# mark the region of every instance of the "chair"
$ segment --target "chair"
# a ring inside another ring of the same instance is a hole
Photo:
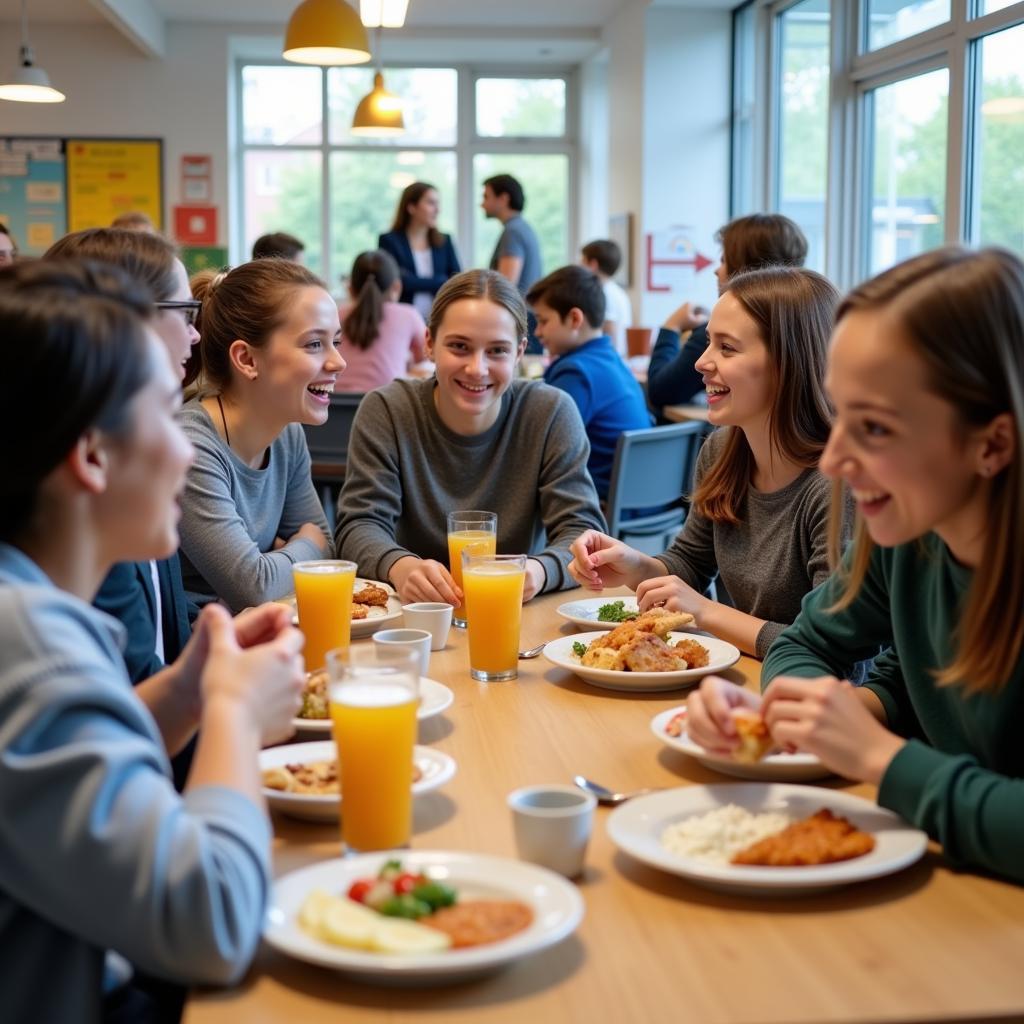
[[[649,554],[659,554],[667,548],[685,520],[688,506],[686,496],[691,489],[697,454],[709,425],[698,420],[623,432],[617,444],[606,505],[609,534]]]
[[[321,427],[303,424],[312,464],[312,479],[319,492],[330,529],[334,529],[336,499],[345,475],[349,437],[357,408],[364,397],[364,393],[335,393],[331,395],[328,420]]]

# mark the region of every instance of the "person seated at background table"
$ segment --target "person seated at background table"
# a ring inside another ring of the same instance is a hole
[[[323,424],[327,419],[331,394],[346,364],[337,351],[340,328],[337,305],[317,276],[299,264],[270,257],[244,264],[230,271],[208,292],[202,307],[201,359],[204,391],[182,408],[181,423],[197,452],[181,498],[181,559],[186,592],[200,605],[219,598],[235,611],[292,593],[292,565],[298,561],[332,557],[333,550],[326,519],[311,478],[311,461],[301,424]]]
[[[708,393],[710,423],[720,428],[710,435],[698,455],[690,513],[670,549],[655,558],[601,533],[585,533],[574,542],[569,570],[581,584],[593,590],[626,585],[636,590],[641,611],[659,605],[694,615],[697,627],[731,642],[747,653],[763,658],[774,640],[798,615],[801,599],[829,575],[828,536],[831,484],[816,468],[828,436],[831,415],[823,384],[827,345],[839,294],[827,279],[810,270],[776,267],[734,276],[713,309],[708,325],[709,345],[696,363]],[[704,595],[707,587],[717,577],[718,601]]]
[[[587,465],[599,497],[603,500],[607,498],[617,443],[623,431],[651,427],[651,417],[641,388],[604,331],[605,303],[603,288],[597,275],[581,266],[565,266],[533,284],[526,297],[538,321],[534,333],[554,360],[544,373],[544,381],[570,395],[579,410],[591,447]]]
[[[358,563],[362,575],[393,583],[403,601],[444,601],[458,607],[462,597],[448,570],[446,515],[450,511],[480,509],[497,511],[497,551],[528,554],[524,601],[539,593],[576,586],[566,570],[571,540],[584,531],[605,526],[586,463],[590,448],[577,409],[567,394],[542,383],[516,379],[516,367],[526,342],[526,308],[516,288],[493,271],[467,271],[451,279],[436,296],[428,326],[427,349],[437,368],[431,380],[398,380],[364,397],[352,426],[345,483],[339,499],[335,539],[340,556]]]
[[[1024,882],[1024,748],[1019,739],[1024,706],[1024,412],[1024,262],[1006,251],[947,248],[912,258],[852,290],[840,307],[827,376],[836,416],[821,470],[852,489],[859,513],[856,537],[840,571],[806,599],[800,615],[771,648],[762,669],[763,698],[712,678],[689,701],[688,731],[701,745],[727,753],[735,746],[731,710],[736,705],[760,707],[773,739],[785,748],[809,752],[843,777],[878,785],[878,802],[941,842],[949,859]],[[876,644],[886,646],[862,687],[839,681],[849,660]]]
[[[398,203],[391,230],[379,236],[378,246],[392,257],[398,265],[401,277],[400,302],[413,305],[423,319],[427,320],[435,294],[447,280],[462,270],[451,237],[439,231],[437,225],[440,208],[439,193],[435,187],[425,182],[414,182],[404,189]]]
[[[339,308],[343,334],[338,348],[347,365],[343,390],[351,392],[370,391],[406,374],[410,364],[423,361],[426,356],[425,340],[426,326],[416,307],[395,301],[402,286],[397,265],[389,254],[379,249],[362,253],[354,261],[349,281],[349,289],[352,300]]]
[[[161,234],[150,217],[146,212],[134,210],[125,212],[116,216],[109,226],[115,229],[137,232],[156,234]]]
[[[262,235],[254,243],[252,249],[252,260],[272,258],[278,258],[302,264],[305,245],[300,239],[286,232],[275,232]]]
[[[707,347],[706,310],[687,302],[670,314],[659,331],[647,370],[647,396],[652,407],[659,409],[667,405],[687,403],[704,391],[703,377],[694,364]],[[753,214],[735,219],[720,229],[715,238],[722,246],[721,260],[715,271],[719,295],[724,292],[731,277],[746,271],[772,265],[801,267],[806,259],[807,241],[800,229],[791,219],[779,214]],[[680,348],[681,336],[688,331],[692,333]]]
[[[146,318],[152,313],[148,292],[116,266],[80,261],[36,261],[0,271],[0,333],[9,345],[0,392],[0,429],[10,439],[0,483],[0,946],[3,950],[3,1015],[9,1021],[97,1021],[118,1010],[133,1022],[172,1018],[168,1001],[183,999],[165,980],[188,984],[226,984],[238,980],[257,949],[270,882],[270,840],[256,759],[261,745],[288,736],[303,684],[301,639],[284,608],[266,605],[232,621],[222,608],[207,609],[198,619],[194,638],[176,662],[132,690],[120,651],[121,624],[88,604],[115,561],[166,559],[177,544],[175,500],[193,452],[174,419],[181,395],[177,374]],[[178,750],[200,726],[201,732],[184,796],[173,790],[167,754]],[[128,961],[154,980],[110,990],[132,972]],[[38,416],[40,381],[60,415]]]
[[[8,228],[2,223],[0,223],[0,267],[8,265],[14,262],[18,255],[17,245]]]
[[[601,283],[605,298],[605,313],[602,329],[610,338],[615,349],[624,359],[627,355],[626,330],[633,325],[632,307],[627,292],[612,278],[621,265],[622,256],[620,247],[613,240],[599,239],[587,243],[581,250],[582,265],[595,274]]]

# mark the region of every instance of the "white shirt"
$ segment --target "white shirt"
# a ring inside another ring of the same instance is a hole
[[[155,652],[161,661],[166,664],[162,626],[162,604],[160,584],[157,563],[151,560],[149,563],[154,594],[155,632]]]
[[[413,260],[417,276],[422,277],[432,277],[434,272],[433,249],[427,248],[422,250],[412,249]],[[425,321],[428,320],[434,296],[431,292],[420,291],[413,294],[413,306],[418,311]]]
[[[602,283],[606,302],[605,320],[614,322],[614,328],[611,335],[611,339],[617,352],[624,357],[627,355],[625,329],[633,325],[633,317],[631,304],[628,296],[624,289],[610,278]]]

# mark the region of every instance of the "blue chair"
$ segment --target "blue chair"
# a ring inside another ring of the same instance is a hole
[[[705,422],[690,421],[681,423],[623,432],[617,445],[606,506],[609,534],[649,554],[659,554],[669,546],[685,520],[698,451],[709,428]]]
[[[331,395],[328,421],[322,426],[303,425],[312,464],[312,479],[319,492],[330,529],[334,530],[336,499],[345,475],[349,437],[357,408],[364,397],[364,393],[335,393]]]

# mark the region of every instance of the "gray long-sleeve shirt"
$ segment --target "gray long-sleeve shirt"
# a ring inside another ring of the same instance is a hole
[[[290,424],[269,446],[267,463],[258,470],[247,465],[225,444],[199,400],[195,398],[180,411],[181,426],[195,448],[195,461],[190,468],[181,501],[182,515],[180,525],[182,575],[187,595],[201,606],[219,597],[234,611],[285,596],[293,591],[292,567],[295,562],[332,557],[333,551],[326,518],[312,481],[309,451],[300,424]],[[276,537],[291,538],[306,522],[316,523],[324,531],[324,549],[304,539],[293,539],[280,550],[272,550]]]
[[[434,380],[396,381],[367,395],[360,405],[351,433],[345,483],[339,501],[336,543],[340,556],[358,563],[360,574],[383,581],[396,560],[411,554],[448,564],[446,517],[449,511],[477,509],[497,512],[497,546],[500,553],[528,553],[543,564],[546,575],[545,592],[576,586],[567,571],[572,540],[586,529],[605,529],[595,489],[586,468],[589,447],[578,411],[568,395],[543,383],[515,380],[504,394],[497,422],[480,436],[461,436],[444,426],[433,403]]]
[[[199,786],[182,797],[173,790],[169,764],[156,723],[133,691],[120,652],[124,629],[116,620],[55,587],[36,564],[16,548],[0,543],[0,1015],[10,1021],[99,1021],[105,950],[115,950],[149,973],[193,983],[223,983],[237,979],[250,960],[259,939],[269,884],[270,827],[261,809],[235,790],[217,786]]]
[[[668,550],[659,557],[669,571],[701,593],[718,574],[735,608],[766,621],[756,639],[756,656],[762,659],[782,630],[796,619],[803,597],[828,577],[828,529],[832,483],[815,469],[807,469],[789,485],[769,494],[750,489],[740,511],[738,524],[715,522],[691,510],[682,530]],[[730,427],[712,433],[702,448],[697,460],[696,479],[699,483],[723,449]]]

